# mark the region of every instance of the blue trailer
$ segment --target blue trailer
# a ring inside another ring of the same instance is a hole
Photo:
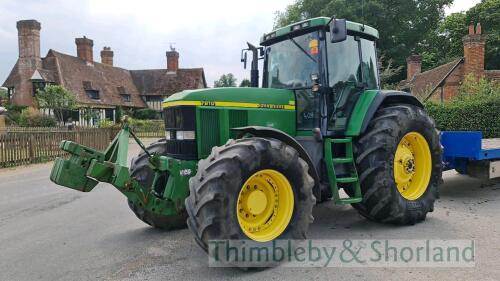
[[[474,177],[489,179],[500,177],[500,143],[495,147],[485,147],[484,141],[481,132],[449,131],[441,132],[441,143],[443,147],[443,166],[444,170],[449,170],[453,169],[462,174],[467,174]]]

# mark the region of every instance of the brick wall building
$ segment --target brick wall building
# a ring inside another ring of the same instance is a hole
[[[400,88],[406,91],[409,91],[422,100],[431,100],[443,102],[457,96],[459,88],[466,75],[471,75],[477,78],[482,77],[494,80],[500,80],[500,70],[485,70],[485,43],[486,37],[482,32],[480,22],[475,26],[471,24],[468,29],[468,34],[462,38],[464,50],[464,57],[456,59],[448,63],[423,72],[421,70],[422,57],[419,55],[413,55],[407,58],[407,78],[400,83]]]
[[[75,39],[76,49],[76,56],[61,53],[50,49],[45,57],[40,56],[40,36],[41,24],[35,20],[23,20],[17,22],[19,50],[18,60],[3,84],[8,90],[10,99],[13,104],[36,107],[36,90],[44,87],[49,84],[61,85],[71,92],[76,98],[81,109],[71,114],[72,120],[81,125],[94,125],[103,119],[115,120],[116,107],[131,108],[144,108],[148,107],[161,111],[161,101],[167,96],[186,89],[206,88],[206,83],[203,68],[179,69],[179,54],[174,48],[166,52],[166,69],[140,70],[129,70],[114,66],[113,60],[114,54],[110,47],[106,47],[100,52],[101,62],[94,61],[93,52],[93,40],[85,37]],[[94,113],[89,115],[89,110]]]

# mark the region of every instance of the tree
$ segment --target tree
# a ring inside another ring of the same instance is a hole
[[[297,0],[294,4],[290,5],[283,11],[277,13],[275,23],[276,28],[300,20],[312,17],[323,16],[330,17],[334,15],[338,18],[345,18],[349,20],[363,23],[372,26],[380,31],[380,38],[377,42],[380,54],[392,59],[395,67],[406,66],[406,58],[417,50],[420,43],[426,38],[429,33],[437,28],[438,24],[444,17],[444,6],[451,4],[454,0],[423,0],[419,1],[409,0],[394,1],[390,0],[365,0],[362,8],[362,0],[351,1],[343,0]],[[393,77],[393,83],[404,78],[404,71]]]
[[[67,110],[72,110],[76,109],[77,103],[75,96],[73,95],[63,87],[59,85],[48,85],[43,89],[37,91],[36,96],[37,101],[40,108],[45,108],[53,110],[54,115],[58,121],[63,122],[63,112]]]
[[[241,82],[239,86],[240,87],[250,87],[251,85],[251,81],[248,79],[244,78]]]
[[[214,86],[215,88],[222,87],[234,87],[236,86],[236,82],[237,80],[232,73],[227,73],[229,74],[224,74],[216,81],[214,81]]]
[[[453,13],[440,22],[437,28],[429,32],[416,48],[415,53],[421,54],[423,58],[422,63],[422,69],[425,70],[430,69],[449,62],[455,59],[463,56],[463,48],[462,37],[467,33],[467,25],[465,22],[465,13]]]
[[[0,98],[6,98],[8,97],[8,93],[6,88],[0,87]]]
[[[385,65],[385,66],[381,67],[381,68],[379,72],[380,78],[380,82],[383,89],[392,89],[396,88],[396,83],[390,83],[393,77],[399,75],[399,74],[403,68],[403,66],[394,67],[392,59],[389,59]],[[380,55],[378,64],[380,65],[384,65],[385,61],[383,56],[381,56]]]

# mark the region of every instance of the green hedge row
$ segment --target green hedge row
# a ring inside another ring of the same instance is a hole
[[[444,131],[482,131],[485,138],[500,138],[500,98],[487,98],[483,100],[465,101],[458,101],[443,105],[431,103],[426,104],[426,109],[431,117],[435,120],[438,129]]]

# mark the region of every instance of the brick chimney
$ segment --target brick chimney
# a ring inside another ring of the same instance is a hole
[[[474,26],[472,22],[468,27],[469,33],[462,38],[463,43],[464,47],[464,75],[473,74],[477,78],[484,76],[484,67],[485,45],[486,36],[482,34],[481,28],[481,24],[478,22],[474,29]]]
[[[178,64],[179,58],[179,53],[171,46],[169,51],[166,52],[167,60],[167,72],[171,72],[175,73],[178,69],[179,63]]]
[[[102,51],[100,52],[101,56],[101,62],[104,64],[111,66],[113,66],[113,59],[114,53],[111,49],[110,47],[104,47]]]
[[[77,56],[87,62],[93,63],[93,40],[89,39],[84,36],[83,38],[77,38],[76,37],[75,42],[77,46]]]
[[[33,96],[33,86],[31,78],[36,69],[41,67],[42,62],[40,56],[40,36],[41,24],[37,21],[32,19],[30,20],[22,20],[17,22],[16,25],[18,32],[19,56],[17,63],[18,67],[17,71],[20,78],[19,86],[16,86],[15,93],[12,98],[13,104],[19,105],[32,106],[34,105]]]
[[[415,75],[421,73],[422,57],[421,55],[411,55],[406,59],[407,65],[407,80],[411,80],[414,76]]]
[[[16,25],[18,30],[19,54],[19,58],[40,58],[40,35],[41,25],[38,21],[34,20],[22,20],[18,21]]]

